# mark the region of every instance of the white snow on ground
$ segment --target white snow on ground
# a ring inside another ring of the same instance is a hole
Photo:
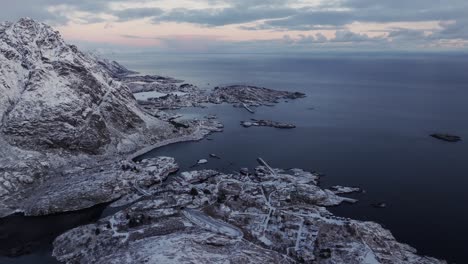
[[[266,245],[268,246],[272,246],[273,244],[273,242],[264,236],[260,236],[262,237],[257,238]]]
[[[371,251],[369,251],[365,256],[362,262],[364,264],[380,264],[380,263],[376,258],[375,254]]]
[[[188,93],[180,92],[173,92],[170,94],[178,96],[183,96],[187,94]]]
[[[144,101],[146,101],[152,98],[160,98],[166,96],[167,94],[162,93],[154,91],[150,91],[152,92],[147,92],[135,93],[134,96],[137,100]]]
[[[232,238],[238,239],[243,237],[243,233],[237,228],[231,225],[226,223],[219,220],[214,219],[197,210],[186,209],[183,213],[191,222],[203,228],[211,231],[217,233],[225,235]]]
[[[115,219],[115,215],[109,219],[109,222],[111,226],[111,230],[113,231],[113,237],[123,237],[123,241],[126,242],[128,239],[130,234],[128,232],[124,232],[122,233],[118,231],[118,227],[115,226],[118,225],[118,221]]]

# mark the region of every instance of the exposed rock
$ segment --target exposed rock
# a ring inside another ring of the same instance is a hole
[[[225,174],[209,170],[186,172],[180,174],[162,186],[147,190],[153,196],[96,223],[74,229],[55,239],[53,255],[60,261],[67,263],[220,263],[228,262],[245,263],[371,263],[416,263],[420,264],[445,263],[436,259],[418,256],[413,248],[397,242],[390,232],[375,223],[357,221],[332,215],[324,206],[333,206],[349,200],[317,186],[318,177],[311,173],[298,169],[287,171],[274,169],[274,175],[265,167],[257,167],[254,174]]]
[[[256,126],[261,126],[278,128],[283,129],[289,129],[296,128],[296,126],[292,124],[283,123],[269,120],[259,120],[253,119],[250,121],[242,121],[241,124],[243,126],[249,128],[247,127]]]
[[[247,128],[253,126],[254,125],[253,122],[245,121],[241,121],[241,124],[242,126]]]
[[[131,161],[132,160],[136,159],[140,156],[154,149],[164,146],[181,142],[190,141],[196,141],[201,140],[211,133],[216,132],[222,132],[224,126],[219,122],[215,120],[192,120],[188,122],[189,129],[184,129],[182,128],[173,130],[172,137],[161,141],[157,143],[144,148],[136,152],[130,156]]]
[[[0,23],[0,217],[19,212],[30,214],[43,214],[80,209],[117,198],[123,193],[100,187],[104,184],[113,184],[128,177],[115,172],[118,161],[146,146],[160,146],[186,140],[198,140],[212,132],[221,130],[221,124],[214,120],[185,121],[180,127],[163,115],[142,110],[127,87],[114,78],[139,78],[128,76],[131,72],[118,64],[79,51],[75,46],[67,45],[58,32],[46,25],[30,19],[22,19],[15,23]],[[159,81],[176,82],[162,78],[151,77]]]
[[[169,123],[170,123],[176,128],[189,128],[190,126],[189,122],[183,121],[177,121],[177,117],[173,118],[171,118],[169,119]]]
[[[149,105],[157,109],[166,110],[171,110],[178,109],[184,107],[202,107],[206,100],[206,95],[203,95],[203,93],[195,92],[197,93],[188,93],[184,94],[176,93],[169,93],[164,96],[156,98],[152,98],[143,104]],[[141,103],[143,102],[138,101]]]
[[[95,59],[109,75],[116,79],[123,78],[129,75],[133,74],[137,74],[137,72],[129,70],[124,66],[115,61],[110,61],[97,54],[89,54],[89,55],[94,57]]]
[[[212,154],[208,155],[212,158],[217,159],[221,159],[218,155],[214,154]]]
[[[338,186],[334,186],[330,187],[330,189],[333,193],[338,194],[347,194],[359,192],[363,192],[362,191],[360,188],[356,187],[347,187],[336,185]]]
[[[271,89],[253,86],[243,85],[233,85],[231,86],[219,87],[215,87],[213,92],[210,96],[210,102],[215,103],[219,103],[242,104],[244,103],[250,106],[269,105],[267,104],[276,103],[281,99],[293,99],[304,98],[305,94],[297,92],[279,91]]]
[[[462,140],[461,137],[453,135],[447,134],[432,134],[431,136],[437,139],[449,142],[458,142]]]
[[[48,26],[30,19],[21,19],[17,23],[7,24],[0,33],[0,109],[2,136],[12,145],[34,150],[57,149],[90,154],[104,153],[111,145],[115,147],[130,135],[140,134],[141,140],[149,142],[152,133],[164,135],[168,125],[146,114],[140,110],[128,89],[108,75],[108,70],[94,57],[83,53],[64,42],[58,33]]]
[[[149,108],[150,107],[161,110],[176,109],[183,107],[201,107],[206,103],[216,103],[214,104],[227,103],[232,104],[239,107],[243,107],[253,114],[255,112],[248,106],[259,106],[261,105],[270,106],[282,99],[294,99],[306,97],[302,93],[282,91],[253,86],[237,85],[222,87],[216,87],[213,91],[209,91],[190,84],[184,84],[177,86],[177,80],[170,79],[157,76],[129,76],[120,79],[128,86],[138,99],[139,103]]]
[[[243,175],[248,175],[250,173],[248,168],[241,168],[239,172]]]
[[[177,85],[184,81],[178,80],[170,77],[166,77],[155,75],[138,75],[136,76],[124,76],[119,79],[128,86],[130,90],[134,93],[143,92],[154,91],[158,91],[162,93],[167,93],[176,91],[187,92],[192,91],[198,89],[194,86],[182,85]]]
[[[244,109],[245,109],[249,112],[253,114],[256,112],[250,108],[244,103],[241,104]]]
[[[178,170],[178,167],[173,158],[159,158],[147,160],[139,164],[127,161],[107,163],[98,162],[106,168],[103,172],[97,164],[90,164],[90,167],[83,167],[73,168],[69,171],[64,172],[64,177],[57,175],[52,175],[39,185],[35,185],[21,191],[29,194],[25,198],[19,193],[13,193],[9,198],[5,200],[5,206],[13,205],[19,209],[26,215],[38,216],[39,215],[45,215],[68,211],[74,211],[92,207],[97,204],[110,202],[132,193],[139,192],[141,188],[145,188],[162,182],[170,174]]]

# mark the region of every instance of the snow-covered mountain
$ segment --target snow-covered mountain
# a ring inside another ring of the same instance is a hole
[[[132,72],[115,62],[106,60],[94,55],[81,52],[75,46],[66,44],[58,32],[45,24],[26,18],[14,23],[0,23],[0,218],[20,211],[30,216],[84,209],[97,204],[109,202],[134,191],[133,182],[143,179],[142,174],[133,173],[122,168],[120,162],[127,160],[141,151],[147,151],[155,147],[184,141],[201,139],[209,133],[221,130],[221,124],[215,120],[187,120],[188,126],[178,128],[169,122],[168,115],[157,110],[145,110],[141,108],[126,85],[119,81]],[[150,185],[165,177],[176,165],[163,159],[157,161],[151,172],[147,174]]]
[[[80,52],[75,46],[66,44],[57,31],[45,24],[24,17],[15,23],[6,22],[0,24],[0,101],[1,133],[10,144],[27,149],[58,149],[88,153],[101,153],[110,145],[120,148],[127,142],[130,135],[155,135],[159,133],[146,133],[152,129],[157,129],[163,133],[166,123],[143,113],[139,108],[130,91],[113,77],[120,74],[125,74],[127,70],[116,63],[98,59],[97,57]]]

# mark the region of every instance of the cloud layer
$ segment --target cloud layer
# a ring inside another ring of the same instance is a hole
[[[51,23],[66,31],[72,32],[72,26],[95,28],[90,25],[103,24],[102,34],[115,34],[114,39],[119,38],[124,41],[148,40],[144,43],[163,44],[169,42],[176,46],[175,42],[196,41],[188,37],[195,31],[203,30],[207,34],[196,37],[197,44],[203,39],[227,46],[265,45],[269,41],[286,49],[291,46],[307,48],[322,47],[329,47],[333,48],[346,46],[360,48],[364,47],[406,49],[466,49],[468,45],[468,1],[464,0],[400,0],[386,1],[364,0],[200,0],[140,0],[136,1],[122,0],[19,0],[3,2],[0,11],[0,20],[15,20],[20,17],[27,16]],[[174,30],[173,38],[170,42],[166,36],[157,35],[158,29],[167,29],[169,24]],[[148,29],[144,33],[139,35],[129,31],[129,24],[142,25]],[[126,31],[117,35],[108,29],[112,27],[120,27],[125,24]],[[214,40],[211,36],[224,30],[225,36]]]

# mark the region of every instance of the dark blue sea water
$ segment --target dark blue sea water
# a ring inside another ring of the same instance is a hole
[[[221,156],[221,160],[210,159],[208,164],[200,168],[215,168],[229,172],[244,167],[256,167],[256,157],[262,157],[274,167],[286,168],[297,167],[326,174],[321,181],[322,186],[342,185],[362,187],[367,193],[354,195],[360,202],[354,205],[345,205],[329,209],[336,214],[362,220],[376,221],[392,231],[398,240],[417,248],[421,253],[459,263],[467,263],[468,257],[468,182],[468,142],[448,143],[428,137],[432,133],[438,132],[458,134],[468,141],[468,55],[442,54],[437,55],[411,54],[388,55],[312,54],[277,55],[267,54],[147,54],[109,55],[131,69],[144,73],[166,75],[183,79],[206,89],[225,84],[246,83],[278,89],[304,92],[309,97],[299,100],[284,102],[274,107],[260,107],[253,115],[242,109],[226,105],[210,106],[206,108],[189,108],[178,111],[191,118],[216,113],[225,125],[225,132],[211,135],[210,140],[172,145],[150,152],[147,156],[163,155],[176,157],[183,170],[188,170],[198,159],[207,158],[211,152]],[[9,219],[3,226],[21,226],[31,224],[33,229],[52,229],[44,238],[44,242],[64,231],[50,226],[60,223],[71,228],[77,224],[58,216],[47,218],[48,222],[41,219]],[[242,128],[238,122],[252,118],[265,119],[294,123],[298,128],[291,130],[282,130],[270,128]],[[43,245],[32,255],[14,259],[0,258],[0,263],[55,263],[50,255],[50,245]],[[76,213],[84,216],[82,222],[92,221],[100,209]],[[389,206],[384,209],[372,208],[371,203],[385,202]],[[14,236],[21,235],[21,230],[12,230]]]
[[[154,73],[177,77],[206,88],[233,83],[248,83],[278,89],[305,92],[308,98],[259,109],[255,115],[230,106],[212,106],[205,109],[187,109],[180,111],[191,116],[217,113],[226,126],[225,132],[210,137],[215,140],[173,145],[152,152],[147,156],[164,155],[175,156],[186,170],[199,159],[214,153],[222,157],[221,161],[211,160],[206,167],[223,169],[227,171],[256,166],[255,158],[261,156],[273,166],[285,168],[296,167],[326,173],[321,184],[326,187],[337,184],[362,187],[367,193],[355,196],[361,200],[358,204],[342,206],[330,209],[337,214],[358,219],[375,221],[390,229],[398,240],[416,247],[421,253],[459,263],[468,262],[468,191],[468,144],[464,141],[457,143],[448,143],[432,139],[429,135],[436,132],[452,133],[468,139],[468,55],[367,55],[351,56],[347,54],[323,55],[207,54],[142,54],[129,56],[113,56],[130,68],[146,73]],[[298,127],[293,130],[281,130],[269,128],[242,128],[238,123],[253,117],[295,123]],[[386,202],[389,207],[375,210],[370,203]]]

